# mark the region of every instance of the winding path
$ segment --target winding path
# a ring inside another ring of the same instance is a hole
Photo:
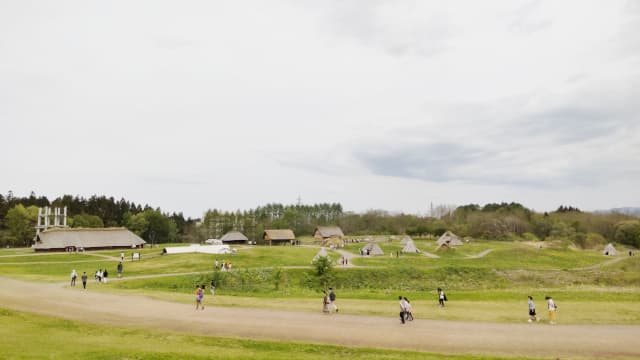
[[[477,323],[429,320],[418,320],[402,325],[391,313],[388,317],[335,314],[331,315],[285,311],[207,306],[207,310],[195,312],[193,306],[152,299],[143,296],[84,291],[79,288],[64,288],[56,284],[26,282],[0,277],[0,308],[9,309],[93,323],[181,332],[210,336],[228,336],[245,338],[333,344],[360,347],[387,348],[445,353],[476,354],[554,358],[574,357],[603,358],[619,357],[640,358],[640,348],[636,344],[640,329],[639,325],[565,325]],[[24,301],[24,294],[38,294],[29,298],[29,302]]]

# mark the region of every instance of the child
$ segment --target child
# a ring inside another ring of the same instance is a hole
[[[528,296],[528,302],[529,314],[529,318],[528,322],[530,323],[534,321],[538,321],[536,314],[535,305],[533,300],[531,296]]]

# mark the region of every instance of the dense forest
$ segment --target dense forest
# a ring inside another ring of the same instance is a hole
[[[38,207],[68,207],[68,225],[72,227],[126,227],[148,241],[157,243],[178,242],[200,242],[209,238],[218,238],[230,230],[237,230],[244,233],[251,239],[259,242],[264,229],[292,228],[297,236],[311,235],[317,225],[339,225],[348,236],[406,234],[413,236],[438,236],[450,229],[460,236],[482,239],[543,241],[551,239],[567,240],[580,247],[589,248],[613,241],[640,248],[640,218],[619,213],[596,213],[584,212],[575,207],[562,205],[552,212],[537,213],[517,203],[493,203],[482,206],[475,204],[460,206],[440,206],[436,216],[421,216],[409,214],[393,214],[383,210],[371,210],[363,213],[345,212],[339,203],[327,203],[308,205],[269,204],[249,210],[231,212],[212,209],[205,212],[202,219],[185,218],[182,213],[167,213],[158,208],[133,203],[124,199],[117,200],[112,197],[94,195],[87,199],[79,196],[64,195],[51,201],[46,197],[32,193],[27,197],[16,197],[10,192],[6,195],[0,195],[0,246],[27,246],[31,244],[35,235]]]

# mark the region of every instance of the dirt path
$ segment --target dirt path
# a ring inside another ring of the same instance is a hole
[[[94,323],[184,332],[210,336],[229,336],[247,338],[334,344],[361,347],[390,348],[444,353],[487,354],[514,356],[536,356],[548,358],[581,357],[598,358],[617,357],[640,358],[640,348],[635,345],[640,332],[640,326],[632,325],[599,326],[567,325],[473,323],[429,320],[417,320],[402,326],[394,316],[383,317],[348,315],[326,315],[272,310],[227,308],[207,306],[207,310],[195,312],[194,306],[155,300],[142,296],[110,294],[61,287],[57,284],[46,284],[21,281],[0,277],[0,308],[4,308]],[[25,301],[24,294],[35,294]],[[213,299],[205,297],[205,305]]]
[[[476,259],[481,258],[487,255],[495,249],[488,249],[484,251],[475,255],[468,255],[464,258],[469,259]]]

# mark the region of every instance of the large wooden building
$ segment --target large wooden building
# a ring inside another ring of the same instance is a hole
[[[295,241],[295,236],[293,231],[289,229],[274,229],[272,230],[265,230],[263,234],[263,239],[265,244],[272,245],[293,245]]]
[[[90,250],[136,248],[142,248],[146,242],[141,238],[132,232],[124,228],[51,228],[37,234],[34,245],[32,247],[36,252],[57,251],[67,251]]]
[[[230,231],[220,238],[223,244],[246,244],[248,243],[248,239],[243,233],[236,231]]]
[[[317,226],[314,232],[314,236],[315,240],[320,241],[323,245],[327,245],[344,246],[344,234],[340,227],[334,226]]]

